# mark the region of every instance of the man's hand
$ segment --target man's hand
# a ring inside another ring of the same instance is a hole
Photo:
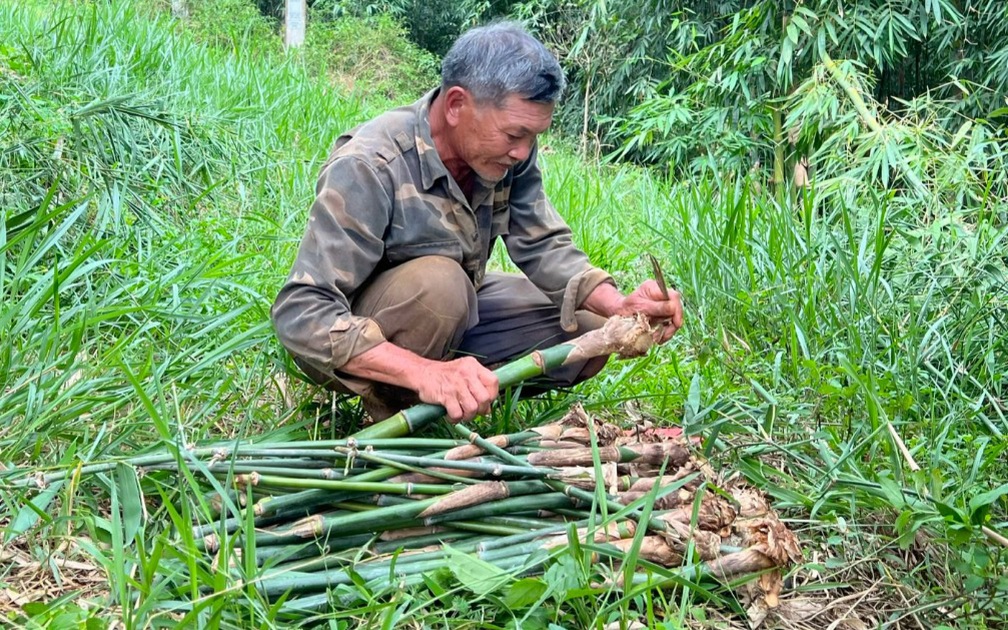
[[[666,343],[683,325],[683,311],[680,293],[674,290],[668,291],[668,299],[666,300],[656,280],[647,280],[631,293],[623,298],[620,314],[628,315],[640,313],[648,317],[650,324],[655,327],[660,327],[660,333],[656,341],[660,343]]]
[[[683,326],[683,309],[680,294],[676,291],[670,291],[666,301],[657,282],[653,280],[647,280],[631,293],[625,296],[609,283],[600,284],[588,297],[582,307],[606,317],[617,315],[628,316],[643,314],[648,318],[650,324],[657,329],[656,341],[661,344],[667,341]]]
[[[417,391],[421,401],[444,406],[451,422],[458,422],[489,413],[491,404],[497,398],[499,391],[499,384],[497,376],[471,356],[444,362],[434,362],[425,372],[422,379],[418,381]]]
[[[415,391],[422,402],[444,406],[452,423],[471,419],[477,415],[489,413],[491,403],[498,397],[499,383],[496,375],[471,356],[444,362],[425,358],[386,341],[356,356],[343,366],[342,370],[360,377],[393,385]]]

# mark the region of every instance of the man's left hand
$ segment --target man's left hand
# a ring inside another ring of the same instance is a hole
[[[657,329],[656,339],[657,343],[665,343],[682,327],[684,314],[680,294],[674,290],[669,290],[667,301],[658,284],[655,280],[647,280],[631,293],[622,299],[622,303],[617,310],[618,314],[627,315],[642,314],[647,317],[651,325]]]
[[[583,307],[598,314],[608,317],[616,315],[627,316],[642,314],[648,318],[649,322],[656,330],[655,339],[657,343],[665,343],[683,326],[683,308],[680,294],[674,290],[669,290],[667,300],[656,280],[647,280],[629,295],[623,296],[613,284],[603,283],[597,286],[584,302]]]

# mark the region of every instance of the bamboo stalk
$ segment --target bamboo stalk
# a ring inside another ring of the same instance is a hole
[[[856,88],[841,71],[834,60],[826,53],[822,51],[822,60],[825,67],[847,95],[855,109],[864,123],[881,138],[884,134],[885,129],[875,116],[868,108],[863,98]],[[928,190],[901,152],[897,152],[899,158],[896,164],[911,185],[918,193],[924,195]]]
[[[403,483],[433,483],[439,480],[465,484],[473,483],[472,479],[446,471],[442,468],[426,467],[413,463],[419,460],[435,462],[441,461],[435,458],[424,458],[383,453],[365,452],[357,452],[354,457],[368,462],[378,464],[388,468],[394,468],[398,473],[412,473],[414,477],[397,480]],[[397,474],[396,478],[403,475]],[[395,482],[395,478],[390,478]]]
[[[301,469],[276,466],[272,467],[258,465],[252,466],[236,465],[227,469],[210,469],[211,474],[220,479],[226,479],[233,473],[236,478],[247,478],[251,475],[292,478],[305,479],[314,479],[336,481],[347,478],[342,471],[331,468],[305,468]]]
[[[575,346],[571,344],[562,344],[549,348],[536,351],[494,370],[501,388],[512,386],[530,378],[541,375],[545,370],[561,366]],[[355,437],[364,438],[391,437],[408,435],[443,417],[446,411],[441,405],[420,404],[400,412],[387,419],[356,432]]]
[[[4,471],[0,478],[10,478],[10,485],[14,487],[33,487],[44,488],[54,482],[64,480],[71,475],[79,476],[112,471],[121,463],[145,470],[174,470],[179,460],[192,461],[208,459],[212,462],[225,462],[237,457],[249,457],[256,453],[272,456],[319,456],[326,458],[332,457],[332,447],[354,445],[358,447],[418,449],[425,450],[435,449],[444,450],[465,444],[457,440],[403,436],[392,439],[380,437],[372,438],[347,438],[334,440],[302,441],[275,444],[263,443],[236,444],[232,442],[213,442],[197,448],[186,448],[180,445],[174,445],[158,452],[100,462],[93,462],[46,473],[38,467],[13,469]]]
[[[282,530],[255,532],[256,545],[281,545],[302,541],[306,538],[316,538],[325,541],[335,536],[343,536],[360,533],[384,531],[398,527],[423,525],[415,516],[439,499],[436,497],[428,499],[407,501],[402,504],[371,508],[361,512],[327,517],[316,515],[302,519]]]
[[[351,576],[346,567],[312,573],[297,573],[286,571],[274,576],[265,577],[256,586],[264,596],[272,599],[285,594],[295,594],[328,589],[338,585],[351,583]],[[365,580],[380,578],[388,579],[391,569],[394,565],[397,575],[418,575],[443,568],[448,553],[442,552],[427,552],[410,557],[401,555],[393,559],[379,559],[357,563],[353,567],[353,572]],[[541,542],[533,541],[522,546],[489,552],[475,552],[478,558],[506,571],[525,566],[532,553],[541,550]],[[540,562],[546,559],[545,554]]]
[[[623,463],[636,462],[657,465],[667,462],[670,467],[677,469],[689,460],[689,454],[685,446],[672,442],[601,447],[597,449],[589,448],[569,448],[557,450],[548,450],[530,454],[527,459],[529,464],[555,467],[568,466],[592,466],[596,452],[601,463]]]
[[[465,508],[451,512],[431,516],[423,520],[425,525],[434,525],[451,521],[480,519],[489,516],[506,515],[560,507],[567,507],[575,504],[575,500],[558,493],[549,493],[537,495],[513,497]]]
[[[260,487],[312,489],[319,489],[367,494],[372,493],[389,493],[409,495],[433,495],[447,494],[456,489],[452,486],[441,484],[416,484],[408,483],[402,484],[383,482],[374,482],[347,480],[310,479],[278,476],[274,475],[236,475],[236,484],[249,484]]]
[[[530,430],[511,434],[506,434],[493,436],[486,439],[492,443],[502,448],[507,448],[531,441],[537,441],[541,439],[540,434],[535,431]],[[449,460],[462,460],[477,457],[485,452],[479,447],[472,444],[465,443],[447,451],[444,455],[444,459]]]
[[[371,454],[361,454],[360,457],[366,458],[371,462],[376,457],[392,462],[412,465],[422,470],[429,472],[429,468],[437,468],[478,472],[493,477],[513,476],[527,478],[544,478],[556,472],[552,470],[527,466],[516,466],[494,461],[480,459],[474,460],[447,460],[431,457],[405,456],[392,456],[382,453],[377,455]]]
[[[454,512],[477,505],[489,505],[507,498],[547,492],[551,489],[545,484],[539,481],[523,482],[503,482],[491,481],[463,488],[442,497],[419,514],[418,518],[427,519],[447,513]]]

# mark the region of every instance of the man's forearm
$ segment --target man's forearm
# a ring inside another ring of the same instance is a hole
[[[498,380],[496,375],[471,356],[447,361],[439,361],[428,359],[386,341],[354,357],[340,369],[361,378],[387,383],[415,391],[421,401],[444,406],[450,419],[457,421],[488,413],[491,402],[498,396]]]
[[[419,392],[417,381],[436,361],[424,358],[408,350],[386,341],[353,357],[341,367],[340,371],[365,379],[393,385]]]

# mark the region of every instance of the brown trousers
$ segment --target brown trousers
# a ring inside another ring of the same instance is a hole
[[[559,309],[523,275],[490,272],[477,292],[459,264],[446,257],[428,256],[406,262],[379,275],[352,299],[351,310],[356,315],[369,317],[376,321],[388,341],[427,358],[440,360],[470,355],[491,368],[526,354],[534,349],[552,346],[604,325],[605,318],[586,311],[576,312],[578,331],[569,334],[561,329]],[[366,410],[376,419],[381,419],[419,402],[414,392],[396,386],[368,381],[338,371],[328,373],[295,357],[298,364],[311,379],[333,390],[361,395]],[[578,383],[596,374],[606,364],[604,358],[553,369],[532,384],[531,393]]]

